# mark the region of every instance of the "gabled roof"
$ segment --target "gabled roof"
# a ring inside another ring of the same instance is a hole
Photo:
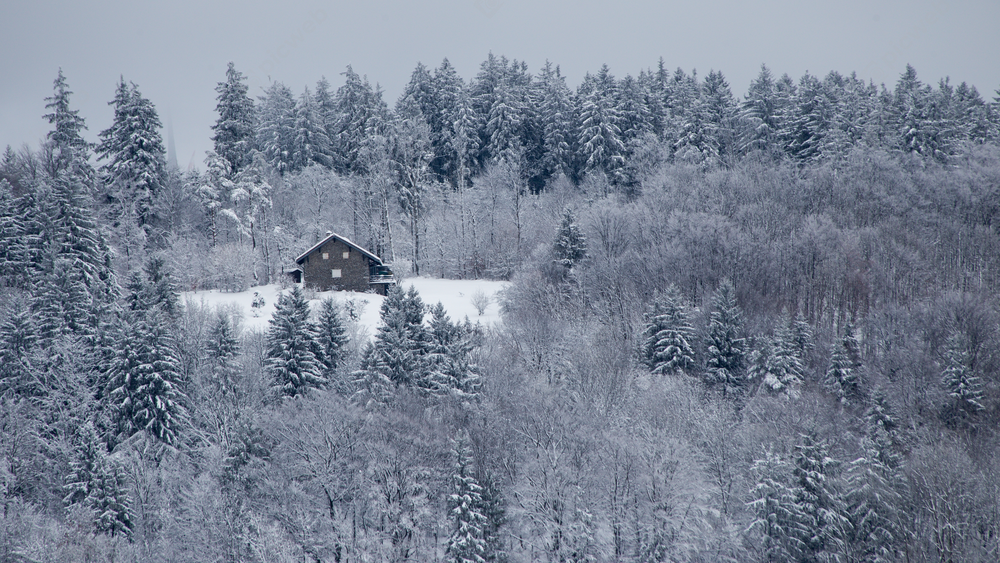
[[[374,261],[379,265],[383,265],[381,259],[369,251],[363,248],[344,237],[335,233],[331,233],[300,255],[295,260],[296,264],[301,264],[308,255],[315,251],[327,242],[334,239],[339,240],[350,247],[355,249],[367,257]]]

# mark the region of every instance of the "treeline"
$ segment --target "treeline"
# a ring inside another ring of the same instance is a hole
[[[995,108],[964,88],[921,86],[908,68],[893,93],[832,76],[819,83],[829,99],[845,100],[852,83],[871,106],[843,102],[822,121],[793,119],[813,79],[772,81],[764,71],[742,102],[725,95],[730,122],[711,129],[708,109],[722,77],[656,73],[616,81],[604,70],[573,95],[550,66],[535,78],[520,64],[491,57],[468,86],[444,66],[432,72],[420,67],[394,111],[353,72],[334,94],[322,86],[296,100],[277,83],[255,102],[233,66],[220,84],[215,146],[202,173],[166,168],[155,110],[134,85],[121,80],[114,99],[115,119],[95,148],[87,144],[61,72],[47,106],[53,130],[39,149],[6,150],[0,169],[0,503],[0,550],[14,560],[329,561],[996,561],[1000,555],[1000,475],[996,471],[1000,414],[1000,236],[1000,150],[996,145]],[[356,303],[327,301],[312,309],[300,291],[287,292],[265,334],[242,330],[238,313],[178,301],[179,288],[237,288],[277,280],[281,266],[332,228],[391,259],[397,272],[511,280],[500,300],[503,322],[492,329],[453,320],[412,293],[393,292],[385,301],[376,335],[358,332]],[[672,98],[629,125],[623,92],[660,78]],[[533,117],[556,105],[572,131],[551,144]],[[583,100],[618,121],[581,143]],[[332,108],[315,132],[281,128],[312,119],[304,109],[324,98]],[[771,122],[748,114],[757,87],[772,93]],[[544,82],[565,94],[566,106],[531,101]],[[824,134],[792,144],[793,123],[808,124]],[[986,115],[986,133],[969,133],[959,115]],[[466,109],[444,118],[437,107]]]

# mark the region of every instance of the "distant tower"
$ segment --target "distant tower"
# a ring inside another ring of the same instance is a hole
[[[167,156],[167,165],[169,169],[179,170],[174,139],[172,122],[172,118],[168,116],[167,135],[168,139]]]

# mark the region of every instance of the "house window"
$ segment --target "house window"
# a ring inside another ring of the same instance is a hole
[[[349,251],[344,251],[342,255],[343,259],[349,259],[350,255],[350,251],[348,250]]]
[[[332,278],[340,278],[342,277],[342,273],[341,269],[333,269],[331,270]]]
[[[323,254],[322,252],[322,259],[324,260],[328,260],[329,258],[329,253],[324,252]]]

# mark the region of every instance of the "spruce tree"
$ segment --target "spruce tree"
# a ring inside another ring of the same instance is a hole
[[[314,164],[330,167],[332,162],[330,140],[327,135],[323,122],[320,117],[318,107],[307,87],[300,97],[294,111],[293,134],[290,147],[289,164],[289,171],[298,171]]]
[[[85,187],[75,175],[59,174],[52,187],[41,186],[38,193],[40,222],[37,238],[32,242],[30,233],[27,243],[37,248],[22,248],[19,253],[23,257],[36,257],[39,262],[32,294],[31,310],[35,313],[40,338],[47,339],[65,333],[71,333],[81,336],[92,336],[118,296],[119,288],[111,266],[111,253],[86,201]]]
[[[96,488],[106,468],[106,446],[100,443],[93,423],[89,421],[77,429],[75,437],[73,456],[70,462],[70,473],[66,476],[63,488],[65,495],[63,501],[67,506],[85,502]]]
[[[118,463],[109,459],[106,463],[104,469],[95,480],[94,486],[85,502],[91,509],[95,516],[95,528],[98,533],[103,533],[113,537],[119,535],[130,539],[133,534],[133,521],[132,501],[128,491],[128,484],[124,472]]]
[[[115,349],[105,376],[104,396],[111,402],[118,441],[123,441],[140,432],[144,432],[151,438],[168,446],[177,447],[186,424],[185,396],[175,342],[168,329],[168,319],[157,307],[149,311],[128,315],[122,321],[113,345]]]
[[[108,195],[124,210],[135,213],[139,226],[145,225],[152,217],[154,203],[163,187],[165,178],[165,150],[159,130],[162,126],[154,106],[149,100],[143,97],[134,83],[126,84],[122,77],[116,90],[115,98],[108,104],[114,106],[114,120],[111,127],[101,132],[97,152],[101,160],[107,161],[100,170],[104,175],[111,190]]]
[[[845,404],[858,397],[860,391],[859,386],[859,378],[847,351],[841,341],[835,345],[825,377],[825,384],[830,391],[839,398],[840,402]]]
[[[242,167],[250,162],[250,153],[254,147],[255,110],[253,100],[249,97],[246,79],[242,73],[236,70],[233,62],[229,62],[225,81],[218,83],[216,89],[218,93],[216,110],[219,115],[215,124],[212,128],[215,133],[212,138],[215,153],[228,162],[231,174],[235,175]]]
[[[261,98],[257,115],[256,148],[263,156],[267,164],[276,171],[283,174],[291,169],[291,149],[294,138],[295,101],[290,89],[280,82],[274,82],[265,90],[265,95]]]
[[[430,310],[431,317],[427,333],[428,342],[427,351],[427,388],[430,393],[441,395],[452,394],[465,398],[473,398],[477,396],[480,385],[480,379],[477,367],[473,364],[470,356],[473,348],[471,340],[472,326],[452,323],[440,302]]]
[[[429,341],[426,329],[423,324],[424,306],[415,289],[411,286],[407,292],[397,287],[390,288],[380,310],[380,323],[373,343],[365,348],[360,369],[353,375],[359,387],[359,397],[363,403],[385,403],[395,387],[415,387],[427,393],[433,386],[430,380],[428,356]]]
[[[540,72],[536,85],[535,99],[539,105],[540,117],[542,124],[542,132],[543,154],[541,163],[543,175],[553,177],[561,174],[569,176],[573,173],[573,163],[572,144],[576,142],[573,127],[574,118],[571,91],[566,84],[565,77],[561,75],[559,67],[554,67],[547,61]]]
[[[904,486],[903,478],[897,467],[889,466],[882,462],[884,444],[879,444],[870,439],[864,439],[864,454],[849,465],[847,473],[846,509],[850,524],[848,538],[858,561],[891,561],[900,559],[904,537],[901,522],[903,503],[901,492]]]
[[[793,330],[786,323],[776,329],[773,338],[761,340],[751,359],[751,378],[759,382],[769,391],[773,393],[792,393],[803,381],[803,368]]]
[[[706,382],[710,385],[720,385],[724,396],[739,394],[745,386],[746,343],[743,333],[742,313],[736,302],[734,286],[727,280],[723,280],[712,299],[712,307],[706,340]]]
[[[619,126],[620,117],[615,103],[616,91],[615,81],[605,64],[597,76],[586,78],[578,91],[577,96],[580,101],[578,136],[577,143],[581,150],[580,159],[586,172],[604,172],[609,178],[613,178],[624,163],[625,146],[622,140],[622,132]]]
[[[487,563],[487,548],[486,531],[489,521],[484,513],[483,490],[473,474],[472,456],[467,436],[460,434],[454,443],[452,452],[455,458],[454,472],[452,478],[452,491],[448,497],[448,507],[451,532],[447,541],[445,560],[450,563]]]
[[[9,316],[0,325],[0,396],[9,390],[19,394],[22,393],[28,380],[30,371],[30,354],[34,351],[37,339],[34,324],[31,313],[27,308],[20,308],[11,312]]]
[[[801,525],[801,560],[806,562],[834,560],[845,552],[845,539],[851,525],[846,515],[847,509],[841,497],[836,474],[838,462],[830,457],[826,443],[817,439],[813,434],[803,435],[801,443],[795,446],[793,458],[793,473],[795,500],[795,518]]]
[[[553,251],[556,262],[566,268],[571,269],[582,261],[587,255],[586,237],[582,234],[581,230],[571,209],[567,207],[563,211],[562,221],[556,235]]]
[[[944,367],[941,376],[941,384],[946,390],[952,401],[951,408],[958,417],[966,418],[984,410],[984,395],[980,378],[976,376],[968,364],[968,356],[962,336],[955,331],[948,339],[942,363]]]
[[[291,292],[281,294],[275,307],[275,312],[269,322],[269,327],[266,337],[267,341],[266,364],[274,383],[274,389],[280,396],[293,397],[306,394],[312,389],[325,386],[329,381],[322,375],[322,365],[316,355],[316,338],[315,329],[309,319],[310,312],[309,305],[299,287],[295,285]]]
[[[791,484],[791,474],[789,464],[780,457],[769,452],[764,458],[755,460],[751,468],[751,473],[756,479],[756,483],[750,492],[750,500],[747,505],[754,515],[748,530],[758,533],[762,539],[763,560],[776,563],[780,562],[795,561],[804,548],[802,523],[798,517],[796,493]]]
[[[51,147],[54,160],[48,170],[50,176],[55,177],[60,173],[69,173],[78,176],[88,188],[92,188],[95,177],[95,172],[88,162],[91,145],[82,138],[82,131],[87,129],[84,119],[79,116],[79,110],[70,109],[70,97],[72,93],[60,68],[54,83],[54,95],[46,98],[46,109],[51,112],[43,116],[54,128],[47,134],[46,141]]]
[[[239,367],[235,360],[240,352],[240,344],[228,315],[220,314],[210,328],[206,345],[210,366],[211,384],[220,399],[231,401],[236,390]]]
[[[672,283],[662,295],[657,297],[646,317],[646,325],[643,335],[643,359],[653,374],[666,375],[685,372],[694,365],[694,352],[690,343],[694,336],[694,331],[688,320],[680,290]]]
[[[350,339],[347,333],[347,329],[341,317],[339,304],[330,297],[321,302],[316,328],[316,341],[321,352],[321,361],[324,367],[324,374],[329,380],[337,368],[343,366],[346,360],[346,347]]]

